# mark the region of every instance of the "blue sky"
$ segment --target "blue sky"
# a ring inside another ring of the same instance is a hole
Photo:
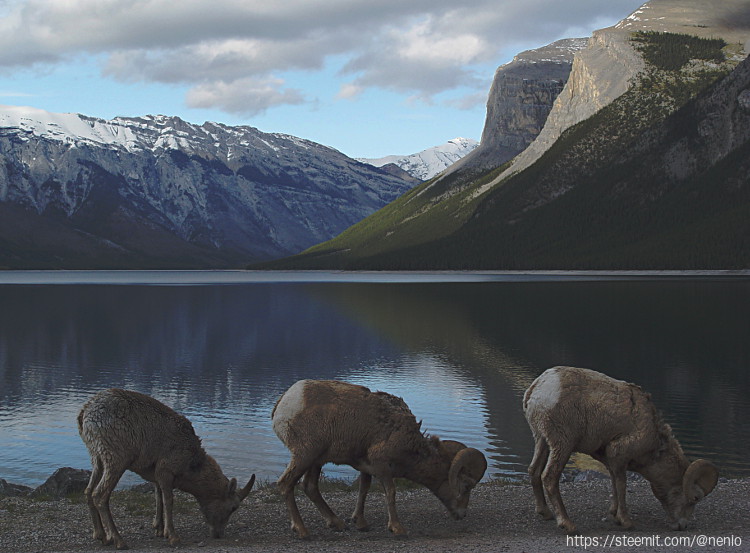
[[[151,114],[175,115],[197,124],[209,120],[234,125],[251,125],[263,131],[287,133],[331,146],[355,158],[415,153],[459,136],[479,139],[484,122],[486,99],[495,69],[523,50],[541,46],[558,39],[590,35],[594,29],[612,25],[639,7],[643,0],[379,0],[180,0],[0,0],[0,104],[27,105],[55,112],[75,112],[105,118]]]

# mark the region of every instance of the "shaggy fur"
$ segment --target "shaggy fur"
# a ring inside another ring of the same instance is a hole
[[[99,393],[86,402],[78,416],[79,433],[89,452],[92,462],[92,473],[86,493],[94,527],[94,537],[106,544],[114,543],[119,550],[127,548],[114,523],[109,506],[109,497],[125,470],[130,470],[156,485],[156,512],[154,528],[174,545],[179,539],[174,529],[172,513],[174,487],[188,492],[196,497],[215,538],[220,536],[231,514],[248,494],[254,482],[254,474],[245,489],[237,490],[237,482],[226,478],[215,460],[205,452],[189,420],[155,399],[137,392],[117,389],[110,389]]]
[[[278,401],[272,413],[274,431],[289,449],[292,456],[289,465],[278,481],[280,492],[285,497],[293,528],[303,539],[309,536],[298,511],[293,492],[296,482],[304,476],[303,489],[331,527],[339,530],[345,527],[344,522],[334,514],[319,492],[318,481],[324,463],[347,464],[360,471],[360,488],[357,505],[351,518],[359,530],[369,528],[364,516],[364,505],[373,475],[381,481],[386,491],[389,530],[396,534],[406,534],[396,514],[394,478],[403,477],[425,485],[438,497],[455,518],[464,518],[472,488],[481,480],[487,466],[483,453],[458,442],[429,437],[422,433],[418,422],[402,399],[383,392],[371,392],[368,388],[342,382],[305,380],[297,382]]]
[[[654,494],[662,504],[674,529],[684,529],[697,501],[712,491],[718,479],[718,470],[710,463],[701,459],[690,463],[651,400],[650,395],[634,384],[623,382],[591,370],[571,367],[555,367],[546,371],[533,382],[524,395],[523,408],[535,440],[534,456],[529,468],[538,513],[546,518],[556,518],[559,527],[571,533],[577,530],[568,516],[559,491],[559,477],[572,452],[585,453],[602,462],[609,470],[613,487],[613,495],[610,513],[618,524],[629,529],[633,524],[627,512],[625,501],[626,470],[636,471],[650,481]],[[545,491],[552,507],[550,512],[545,499]]]

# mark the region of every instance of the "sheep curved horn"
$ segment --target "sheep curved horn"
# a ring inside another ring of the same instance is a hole
[[[255,482],[255,474],[253,474],[250,479],[246,486],[239,491],[238,494],[240,501],[244,500],[248,495],[252,488]]]
[[[688,467],[683,477],[683,491],[688,500],[692,502],[698,502],[713,491],[718,481],[718,470],[714,464],[706,460],[700,459],[691,463]]]
[[[472,488],[482,479],[487,467],[487,463],[484,455],[478,449],[468,447],[459,451],[453,459],[449,472],[449,484],[457,495],[461,495],[463,488],[461,484],[461,477],[467,481]]]

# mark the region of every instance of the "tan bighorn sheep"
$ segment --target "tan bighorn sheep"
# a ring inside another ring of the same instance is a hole
[[[400,536],[407,532],[399,521],[395,506],[396,491],[393,478],[403,477],[426,486],[439,498],[455,519],[465,517],[471,491],[484,475],[487,465],[484,454],[459,442],[424,436],[414,416],[401,398],[382,392],[372,392],[367,387],[336,381],[301,380],[290,387],[278,400],[272,412],[273,430],[291,452],[291,461],[278,481],[280,492],[285,498],[293,529],[302,538],[310,537],[295,503],[294,486],[304,476],[303,489],[327,522],[328,527],[343,531],[345,524],[331,509],[320,494],[318,482],[322,467],[325,463],[346,464],[360,471],[359,495],[352,519],[359,531],[369,528],[364,516],[364,505],[373,475],[380,480],[386,492],[389,531]]]
[[[125,470],[131,470],[147,480],[155,483],[156,513],[153,525],[158,534],[169,539],[170,544],[180,543],[173,524],[173,489],[177,488],[195,496],[206,520],[211,527],[213,537],[221,537],[229,518],[253,487],[255,474],[244,488],[238,490],[236,479],[228,480],[215,460],[206,453],[189,420],[155,399],[137,392],[118,389],[110,389],[99,393],[85,403],[78,416],[79,433],[91,456],[92,472],[89,483],[85,491],[94,527],[94,539],[99,539],[106,545],[114,543],[117,549],[128,549],[114,523],[109,506],[110,496]]]
[[[715,466],[706,460],[689,461],[668,425],[662,419],[648,394],[637,385],[614,379],[593,370],[569,367],[554,367],[541,374],[526,390],[523,401],[523,409],[535,440],[534,457],[528,469],[535,497],[537,513],[548,519],[555,518],[560,527],[571,534],[577,529],[568,516],[560,495],[559,478],[572,452],[585,453],[603,463],[610,472],[613,492],[610,513],[616,522],[626,528],[634,526],[626,509],[626,470],[638,472],[650,482],[652,490],[666,512],[673,530],[685,529],[696,504],[713,490],[718,480],[718,472]],[[545,490],[552,507],[552,513],[545,502]]]

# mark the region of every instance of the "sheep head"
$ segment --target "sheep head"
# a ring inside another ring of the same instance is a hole
[[[671,522],[670,526],[672,530],[683,530],[687,528],[688,522],[692,516],[696,504],[712,492],[718,481],[718,468],[707,460],[699,459],[689,464],[683,475],[681,480],[674,484],[663,497],[659,497]]]
[[[461,519],[465,517],[471,491],[482,478],[487,467],[487,463],[483,454],[478,449],[467,447],[458,441],[444,440],[439,443],[440,453],[451,460],[448,472],[438,489],[434,492],[455,519]]]
[[[237,480],[233,477],[225,487],[216,494],[212,494],[211,498],[199,498],[200,508],[206,520],[211,528],[211,535],[215,538],[221,538],[231,515],[236,511],[242,501],[247,497],[253,486],[255,481],[254,473],[245,487],[240,489],[237,488]]]

